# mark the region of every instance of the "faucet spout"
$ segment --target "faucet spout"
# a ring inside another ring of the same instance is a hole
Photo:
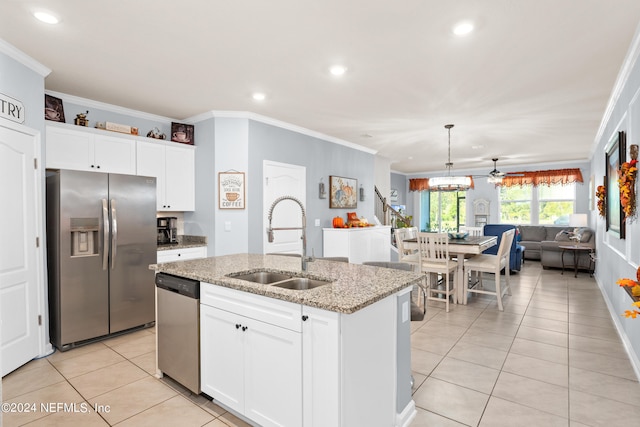
[[[306,252],[306,214],[304,206],[300,200],[292,196],[282,196],[273,201],[268,213],[269,226],[267,230],[268,240],[271,244],[274,240],[273,230],[286,230],[301,229],[302,233],[301,239],[302,241],[302,270],[307,272],[307,263],[314,260],[313,257],[307,257]],[[272,225],[273,212],[276,205],[284,200],[289,200],[293,201],[299,205],[302,213],[302,223],[301,227],[293,227],[273,228]]]

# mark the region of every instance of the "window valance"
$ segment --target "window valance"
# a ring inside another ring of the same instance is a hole
[[[584,182],[581,172],[579,168],[573,168],[571,169],[565,169],[538,171],[511,172],[503,178],[502,182],[497,184],[504,187],[530,185],[536,186],[541,185],[547,185],[547,186],[560,184],[561,185],[578,182]]]
[[[429,191],[430,189],[429,182],[429,178],[414,178],[409,180],[409,191]],[[470,175],[471,185],[470,189],[474,189],[474,183],[473,179]]]

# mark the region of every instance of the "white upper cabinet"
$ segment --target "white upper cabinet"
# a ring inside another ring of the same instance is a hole
[[[72,125],[62,126],[54,126],[48,125],[46,129],[46,168],[79,170],[112,173],[136,174],[136,152],[135,139],[98,134],[88,130],[79,130],[68,128]]]
[[[157,211],[195,211],[195,148],[192,146],[167,142],[155,142],[137,140],[137,175],[157,177]]]

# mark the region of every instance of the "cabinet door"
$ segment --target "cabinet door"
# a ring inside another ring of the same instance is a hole
[[[157,263],[162,263],[188,260],[192,259],[205,258],[207,254],[207,247],[197,247],[195,248],[190,248],[170,250],[163,250],[157,251]]]
[[[230,408],[242,413],[244,412],[244,344],[247,334],[243,332],[242,325],[239,321],[241,316],[209,306],[201,304],[201,339],[201,390],[208,395],[226,405]]]
[[[89,166],[93,164],[94,153],[93,148],[93,135],[89,133],[76,131],[49,126],[47,126],[46,133],[46,168],[53,168],[89,171],[96,169]]]
[[[265,427],[272,426],[287,426],[296,427],[302,425],[302,365],[301,334],[296,332],[252,319],[245,318],[246,327],[245,368],[245,415],[250,419]]]
[[[303,357],[302,361],[303,383],[303,412],[304,416],[303,425],[309,427],[340,426],[340,389],[339,314],[311,307],[303,306],[303,330],[302,335]]]
[[[195,210],[195,162],[194,149],[191,147],[180,147],[166,146],[166,161],[165,165],[166,175],[166,199],[167,209],[173,211],[191,211]]]
[[[142,176],[149,176],[156,177],[157,205],[157,210],[161,210],[166,209],[165,194],[165,146],[142,141],[137,141],[136,152],[136,174]]]
[[[125,138],[118,138],[104,135],[94,135],[94,159],[96,169],[102,172],[129,174],[136,174],[136,149],[134,140]]]

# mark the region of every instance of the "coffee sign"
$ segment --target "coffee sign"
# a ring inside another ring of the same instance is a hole
[[[219,172],[219,209],[245,209],[245,174],[242,172]]]
[[[19,123],[23,123],[25,119],[24,118],[24,112],[25,114],[23,103],[15,99],[4,94],[0,93],[0,117]]]

